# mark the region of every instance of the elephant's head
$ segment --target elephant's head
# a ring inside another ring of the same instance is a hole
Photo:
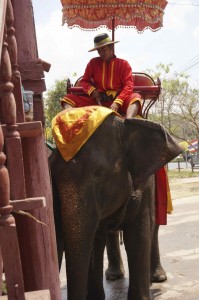
[[[71,177],[74,169],[74,176],[76,179],[78,175],[82,182],[84,179],[92,185],[105,180],[103,187],[106,186],[107,178],[111,178],[122,175],[117,171],[127,169],[131,174],[135,187],[145,181],[147,177],[154,173],[183,151],[180,147],[168,133],[163,126],[157,123],[146,120],[134,118],[124,120],[113,114],[110,109],[104,108],[103,109],[107,113],[105,120],[103,115],[103,123],[98,122],[97,129],[82,147],[73,160],[69,160],[67,167],[70,171],[69,173]],[[74,128],[79,118],[74,122],[74,115],[71,114],[74,126],[66,126],[62,128],[65,121],[69,119],[68,112],[66,117],[59,119],[67,113],[63,113],[55,118],[55,128],[54,133],[58,132],[58,136],[63,135],[60,148],[64,153],[74,147],[75,143],[72,139],[71,145],[67,142],[69,137],[73,137],[73,132],[65,135],[64,129],[72,128],[75,133]],[[87,107],[82,113],[84,117],[97,113],[102,109],[100,106],[93,109]],[[73,140],[80,141],[80,132],[83,136],[85,141],[85,134],[91,126],[85,127],[83,123],[78,134]],[[83,172],[86,172],[86,176],[83,176]],[[90,180],[88,180],[88,174],[90,174]],[[76,149],[80,148],[79,143]],[[111,145],[111,150],[109,149]]]
[[[145,181],[148,176],[154,173],[182,152],[181,147],[177,143],[164,128],[163,126],[157,123],[146,120],[133,118],[134,119],[127,119],[124,121],[125,131],[125,148],[127,152],[127,158],[128,168],[131,174],[135,187],[141,184]]]

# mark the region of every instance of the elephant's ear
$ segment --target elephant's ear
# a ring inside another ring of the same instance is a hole
[[[170,135],[163,126],[157,123],[146,120],[133,118],[134,119],[127,119],[124,121],[125,131],[125,148],[127,152],[127,161],[129,170],[132,176],[133,181],[136,186],[142,183],[149,176],[165,165],[174,158],[179,155],[182,151],[181,147],[177,143]]]

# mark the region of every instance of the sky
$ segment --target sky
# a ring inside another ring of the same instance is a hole
[[[126,28],[115,30],[115,40],[121,41],[115,45],[115,55],[128,61],[135,72],[142,72],[148,69],[156,70],[156,66],[161,63],[165,65],[172,64],[171,72],[170,76],[175,76],[175,74],[183,71],[188,67],[186,74],[190,76],[189,79],[190,86],[194,88],[199,88],[199,0],[169,0],[165,10],[163,21],[163,26],[159,31],[153,32],[148,29],[141,34],[137,33],[135,29]],[[96,31],[84,31],[78,28],[69,29],[66,24],[62,27],[62,8],[60,0],[32,0],[33,6],[36,30],[39,58],[51,64],[50,72],[45,73],[45,78],[47,90],[53,88],[55,80],[61,80],[69,77],[73,83],[82,75],[89,60],[97,55],[97,51],[91,52],[87,51],[94,47],[93,40],[98,33],[106,32],[111,36],[111,32],[103,28]],[[73,76],[75,72],[77,75]]]

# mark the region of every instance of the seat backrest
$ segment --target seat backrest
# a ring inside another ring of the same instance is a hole
[[[134,72],[133,73],[133,77],[134,85],[137,86],[151,86],[156,85],[156,84],[153,78],[147,74],[146,73]]]
[[[134,83],[133,92],[139,93],[141,96],[143,100],[142,105],[142,116],[147,119],[149,110],[152,106],[158,99],[161,92],[161,82],[159,78],[158,77],[157,82],[149,75],[145,73],[139,72],[133,72],[133,79]],[[69,79],[68,78],[67,85],[67,93],[83,94],[84,92],[82,87],[81,86],[81,81],[82,77],[81,77],[76,80],[74,86],[72,86]]]

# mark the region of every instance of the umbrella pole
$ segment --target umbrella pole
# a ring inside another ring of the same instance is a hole
[[[112,41],[116,40],[115,39],[115,33],[114,35],[115,31],[115,17],[113,17],[112,20]],[[114,53],[115,51],[113,47]],[[113,46],[114,48],[114,45]]]
[[[114,33],[115,31],[115,17],[113,17],[112,20],[112,41],[116,40],[115,39]]]

